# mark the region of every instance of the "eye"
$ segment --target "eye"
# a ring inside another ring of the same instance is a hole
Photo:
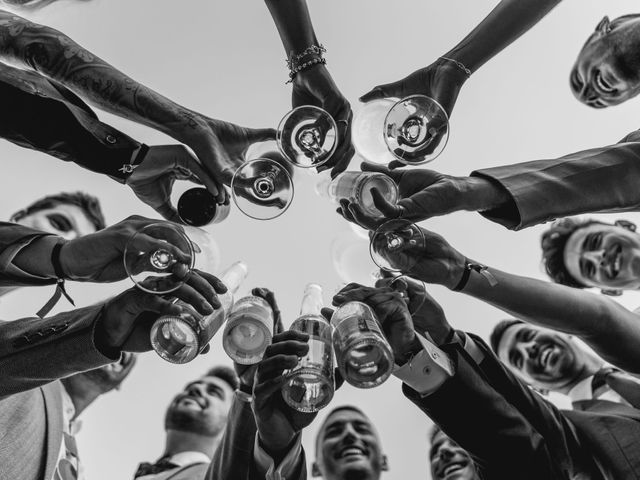
[[[522,356],[518,351],[514,350],[510,355],[510,361],[513,366],[518,369],[521,369],[523,365],[523,360]]]
[[[47,218],[51,226],[59,231],[63,232],[67,232],[71,231],[73,227],[70,221],[63,215],[54,213],[52,214],[48,214]]]

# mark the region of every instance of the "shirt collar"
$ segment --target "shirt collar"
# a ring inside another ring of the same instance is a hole
[[[180,452],[175,454],[168,459],[171,462],[181,467],[194,464],[206,463],[210,463],[211,459],[205,454],[201,452],[191,451],[186,451],[184,452]]]

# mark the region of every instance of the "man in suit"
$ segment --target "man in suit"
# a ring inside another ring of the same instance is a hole
[[[160,459],[153,463],[141,463],[133,478],[140,480],[184,480],[204,478],[214,453],[220,444],[238,383],[238,379],[232,368],[220,366],[211,369],[200,378],[190,383],[173,398],[166,412],[165,419],[166,438],[164,451]]]
[[[354,284],[347,287],[333,299],[339,304],[348,301],[363,301],[374,308],[397,359],[395,363],[409,371],[404,380],[403,393],[432,419],[452,439],[471,454],[476,461],[481,478],[502,479],[624,479],[640,478],[640,457],[638,453],[640,429],[640,410],[628,405],[595,399],[591,408],[583,411],[563,411],[546,401],[506,368],[480,338],[453,329],[437,304],[428,296],[424,301],[431,304],[431,315],[411,315],[403,297],[398,291],[389,287],[373,288]]]

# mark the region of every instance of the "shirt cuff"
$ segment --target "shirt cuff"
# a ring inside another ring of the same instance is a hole
[[[259,440],[259,434],[256,432],[254,450],[254,460],[260,472],[265,472],[265,480],[284,480],[291,479],[299,465],[302,455],[301,434],[297,433],[293,441],[290,449],[277,467],[273,459],[261,446]]]
[[[401,367],[395,367],[393,374],[423,397],[435,392],[449,377],[453,376],[454,371],[452,362],[447,354],[432,343],[416,331],[416,335],[423,348],[422,350]]]

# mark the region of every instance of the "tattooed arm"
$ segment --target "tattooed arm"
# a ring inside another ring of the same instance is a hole
[[[12,13],[0,10],[0,60],[33,70],[64,85],[96,107],[161,131],[192,148],[203,165],[216,179],[228,184],[234,171],[244,160],[244,154],[251,143],[275,138],[275,131],[271,129],[249,129],[218,120],[212,119],[178,104],[137,82],[73,41],[63,33],[46,26],[36,24]],[[220,201],[224,197],[221,188]]]

